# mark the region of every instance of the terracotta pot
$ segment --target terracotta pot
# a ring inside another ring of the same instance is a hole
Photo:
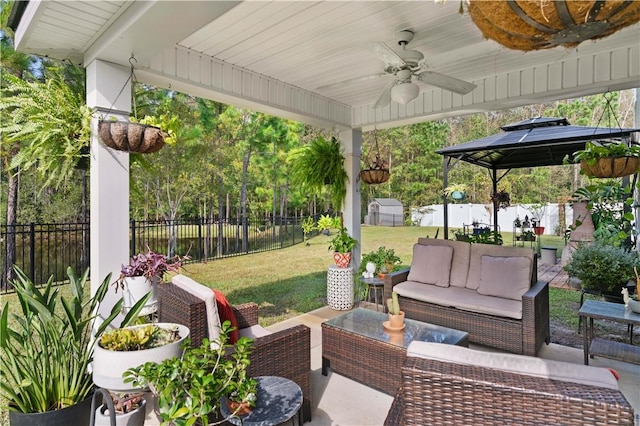
[[[245,415],[251,412],[252,408],[248,402],[237,402],[229,400],[227,400],[227,403],[231,414],[239,416],[241,415]]]
[[[347,253],[344,253],[334,252],[334,260],[336,264],[339,268],[347,268],[349,265],[351,261],[351,252]]]
[[[400,311],[399,315],[394,315],[390,313],[388,315],[391,328],[397,329],[401,328],[404,323],[404,319],[405,315],[404,311]]]

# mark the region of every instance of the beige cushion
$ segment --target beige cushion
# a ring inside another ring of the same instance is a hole
[[[453,253],[453,248],[444,246],[427,246],[419,244],[415,244],[413,250],[413,257],[411,267],[408,276],[408,280],[420,282],[427,284],[434,284],[441,287],[448,287]]]
[[[470,261],[468,277],[466,287],[475,290],[478,288],[480,282],[482,263],[482,256],[487,255],[491,256],[506,257],[516,256],[530,258],[533,265],[533,259],[535,255],[533,249],[526,248],[508,247],[496,245],[484,244],[471,244]],[[535,271],[531,270],[530,273],[529,283],[533,282],[533,279]]]
[[[179,287],[204,301],[206,310],[208,330],[208,337],[212,343],[212,347],[217,346],[213,343],[218,340],[221,330],[221,325],[218,313],[214,290],[211,289],[198,283],[192,279],[182,274],[179,274],[172,277],[171,282],[178,287]]]
[[[477,293],[477,291],[469,289],[450,286],[446,288],[412,281],[405,281],[394,286],[394,290],[401,296],[438,305],[457,308],[463,310],[519,320],[522,319],[522,302],[506,298],[482,295]]]
[[[521,300],[522,296],[530,287],[530,281],[531,259],[517,256],[511,257],[501,257],[482,255],[480,281],[477,291],[479,294],[507,298],[515,300]]]
[[[249,327],[243,328],[239,330],[239,337],[246,337],[252,339],[254,339],[272,334],[273,333],[259,325],[254,325]]]
[[[445,362],[482,367],[531,376],[613,389],[618,390],[618,382],[611,372],[605,368],[589,366],[520,355],[479,351],[458,346],[436,343],[413,341],[408,347],[406,355]]]
[[[418,243],[422,245],[442,246],[451,247],[454,249],[451,265],[450,278],[450,285],[463,288],[466,287],[467,278],[469,267],[471,244],[467,242],[452,240],[425,238],[419,238]]]

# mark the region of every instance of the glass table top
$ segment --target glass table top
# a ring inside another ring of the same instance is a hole
[[[640,325],[640,314],[635,313],[628,308],[625,308],[624,304],[600,301],[592,300],[586,300],[583,304],[579,311],[579,315],[587,317],[606,319],[631,324]]]
[[[337,328],[360,335],[406,348],[413,341],[418,341],[451,344],[456,344],[468,338],[468,333],[452,329],[405,318],[405,328],[401,331],[388,331],[383,326],[383,322],[388,321],[388,314],[367,309],[362,308],[358,308],[325,322],[326,325]]]

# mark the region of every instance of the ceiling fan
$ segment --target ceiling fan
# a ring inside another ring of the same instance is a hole
[[[372,75],[352,79],[318,88],[319,91],[325,88],[340,86],[357,81],[362,81],[390,75],[394,76],[394,80],[387,85],[375,103],[374,108],[386,106],[392,100],[405,105],[419,96],[420,87],[412,82],[416,80],[460,94],[467,94],[475,89],[476,85],[450,76],[434,72],[428,69],[421,52],[407,49],[408,44],[413,38],[414,34],[410,29],[397,32],[398,43],[403,49],[397,52],[393,50],[383,42],[375,42],[369,45],[369,50],[385,63],[384,72]]]

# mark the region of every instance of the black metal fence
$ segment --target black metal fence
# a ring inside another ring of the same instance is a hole
[[[206,219],[201,218],[180,220],[138,221],[132,220],[130,227],[130,254],[150,250],[161,253],[183,255],[188,254],[192,262],[201,261],[285,248],[305,241],[301,223],[307,218],[276,217],[263,219],[230,220]],[[0,231],[2,275],[0,279],[0,292],[12,292],[12,286],[7,283],[7,272],[14,264],[24,271],[28,277],[38,284],[44,284],[52,274],[56,283],[67,281],[66,268],[71,265],[78,274],[89,266],[90,252],[89,223],[53,224],[32,224],[10,226],[0,225]],[[14,239],[15,255],[8,252]],[[311,235],[318,235],[315,229]]]

